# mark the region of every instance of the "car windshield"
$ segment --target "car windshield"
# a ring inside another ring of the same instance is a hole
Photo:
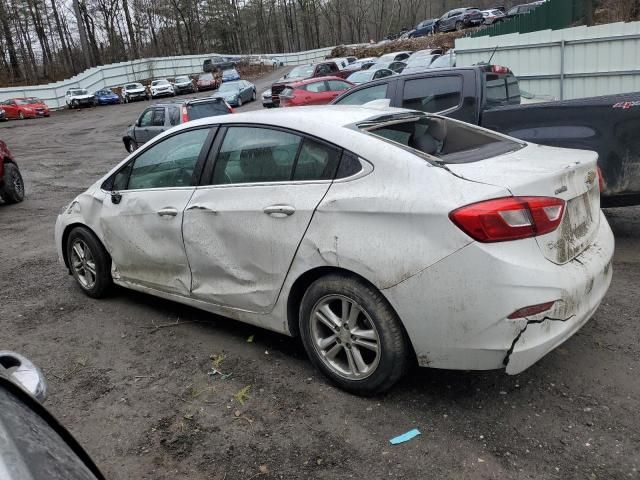
[[[356,126],[362,131],[376,136],[418,154],[425,154],[433,157],[437,157],[440,163],[449,164],[470,163],[487,159],[523,148],[524,144],[455,120],[415,112],[409,113],[383,116],[379,119],[372,119],[361,123]]]
[[[175,83],[185,83],[190,81],[190,78],[186,76],[179,76],[181,77],[176,77],[175,81],[177,82]]]
[[[238,82],[227,82],[222,84],[218,90],[220,92],[236,92],[238,91],[240,87],[240,83]]]
[[[213,80],[213,74],[209,73],[205,73],[199,76],[199,80]]]
[[[355,72],[346,79],[350,81],[352,82],[359,83],[361,83],[366,82],[371,80],[374,71],[368,70],[364,71]]]
[[[74,90],[70,90],[70,95],[87,95],[88,93],[89,92],[85,89],[76,89]]]
[[[29,105],[31,102],[26,99],[15,99],[16,104],[19,105]]]
[[[152,86],[165,85],[170,83],[166,80],[156,80],[151,83]]]
[[[287,78],[294,78],[307,77],[312,75],[314,71],[313,65],[305,65],[299,66],[294,68],[287,76]]]
[[[132,83],[134,84],[129,84],[125,85],[125,89],[139,89],[144,87],[139,83]]]
[[[219,99],[214,101],[200,102],[186,105],[189,120],[193,120],[213,116],[223,115],[229,113],[229,111],[225,103]]]
[[[100,90],[96,92],[96,95],[109,95],[113,93],[109,90]]]
[[[376,63],[372,65],[369,69],[366,70],[370,71],[373,71],[381,69],[385,69],[389,68],[389,63],[385,63]]]

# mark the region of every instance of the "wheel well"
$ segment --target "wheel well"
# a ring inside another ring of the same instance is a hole
[[[66,267],[69,268],[69,264],[68,259],[67,250],[66,246],[69,235],[72,230],[77,227],[82,227],[89,231],[104,248],[104,245],[99,238],[91,228],[84,224],[80,223],[74,223],[67,226],[64,231],[62,237],[62,247],[63,259]],[[110,259],[110,256],[108,252],[105,247],[105,251]]]
[[[370,287],[380,291],[370,281],[354,272],[343,268],[335,267],[318,267],[306,272],[296,279],[290,290],[287,303],[287,320],[290,333],[294,336],[299,336],[299,310],[302,299],[305,293],[312,283],[318,279],[324,276],[335,273],[339,273],[353,277],[368,284]],[[400,320],[403,330],[407,333],[401,320]],[[391,304],[387,301],[397,315]],[[381,293],[384,298],[384,293]]]

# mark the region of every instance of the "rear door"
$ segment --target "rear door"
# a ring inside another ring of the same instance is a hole
[[[254,312],[267,312],[273,307],[299,244],[319,203],[330,186],[341,154],[339,149],[285,130],[268,127],[244,125],[234,125],[224,128],[213,150],[218,150],[208,184],[197,188],[185,212],[183,224],[184,242],[193,277],[192,296],[212,304]]]

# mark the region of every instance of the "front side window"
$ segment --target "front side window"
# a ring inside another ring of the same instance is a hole
[[[361,89],[344,97],[335,104],[346,105],[362,105],[369,102],[385,98],[387,90],[387,84],[381,84]]]
[[[351,86],[351,85],[345,82],[337,80],[329,80],[327,83],[330,91],[342,91],[347,90],[352,87]]]
[[[139,126],[142,127],[147,127],[152,125],[153,113],[153,109],[149,109],[145,111],[144,111],[139,120]]]
[[[389,76],[393,74],[394,73],[390,70],[386,69],[383,69],[376,71],[373,77],[373,79],[383,78]]]
[[[229,127],[215,162],[213,178],[213,184],[229,184],[289,181],[292,177],[293,168],[301,139],[299,136],[285,132],[265,128],[245,127]]]
[[[182,187],[191,185],[193,172],[199,155],[210,129],[203,128],[182,132],[170,137],[156,144],[136,157],[132,165],[131,171],[126,189],[131,190],[138,189]],[[123,183],[116,175],[114,184]]]
[[[318,93],[325,92],[327,89],[324,81],[320,82],[317,82],[309,84],[307,84],[305,90],[310,91],[308,92]]]
[[[433,77],[406,81],[404,87],[402,108],[432,113],[441,112],[459,105],[461,99],[462,83],[461,77],[457,76],[445,76],[441,77]]]

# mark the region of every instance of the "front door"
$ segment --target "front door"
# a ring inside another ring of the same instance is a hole
[[[193,185],[193,173],[210,128],[200,128],[180,132],[163,140],[137,156],[115,175],[111,194],[104,197],[101,218],[101,223],[105,244],[112,257],[115,277],[132,283],[180,295],[190,295],[191,275],[183,244],[182,229],[183,213],[195,189]]]
[[[185,246],[192,273],[192,296],[213,304],[255,312],[268,312],[275,303],[291,263],[318,204],[329,188],[340,156],[340,150],[286,131],[257,127],[231,126],[227,130],[216,158],[210,185],[197,188],[185,212],[183,226]]]

